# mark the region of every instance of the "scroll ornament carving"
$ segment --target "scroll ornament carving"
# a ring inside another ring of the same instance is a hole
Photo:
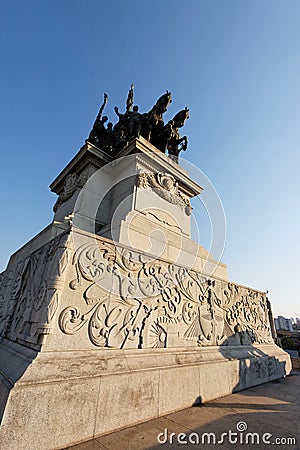
[[[75,306],[70,305],[62,310],[59,317],[59,327],[65,334],[72,335],[85,328],[87,332],[87,339],[96,347],[119,348],[156,348],[188,346],[243,345],[273,343],[270,326],[266,294],[228,282],[206,277],[197,272],[163,261],[151,259],[141,253],[100,241],[99,243],[84,244],[74,257],[73,262],[75,277],[69,284],[69,289],[76,290],[83,303]]]
[[[144,189],[152,189],[158,195],[162,198],[170,203],[178,206],[189,216],[192,211],[192,207],[188,198],[183,196],[178,187],[178,184],[173,176],[169,174],[165,173],[142,173],[137,175],[136,182],[137,187]]]
[[[10,270],[5,272],[1,275],[2,281],[0,285],[0,335],[12,340],[37,348],[42,344],[44,336],[50,333],[51,329],[51,324],[59,305],[59,292],[63,285],[62,277],[67,267],[70,249],[68,248],[67,235],[56,238],[26,259],[18,263]]]
[[[74,173],[68,175],[65,182],[64,186],[63,191],[59,196],[53,208],[53,211],[56,212],[60,206],[70,198],[71,198],[74,193],[75,193],[77,189],[81,189],[85,184],[87,180],[87,175],[83,172],[82,174],[78,175]]]

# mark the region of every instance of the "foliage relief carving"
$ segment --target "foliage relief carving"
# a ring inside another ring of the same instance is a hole
[[[178,187],[178,183],[172,175],[165,173],[142,173],[137,175],[136,180],[136,184],[138,188],[145,189],[152,189],[158,195],[162,198],[170,203],[175,205],[181,208],[188,216],[191,215],[192,209],[189,198],[183,196]]]
[[[164,261],[154,260],[149,256],[100,240],[97,244],[84,244],[79,250],[73,260],[76,278],[70,282],[69,288],[77,290],[81,285],[83,302],[80,307],[67,307],[60,314],[59,323],[60,329],[67,334],[74,334],[86,325],[89,340],[94,346],[112,348],[133,348],[195,346],[242,345],[273,343],[269,319],[270,312],[267,299],[264,293],[218,279],[208,278],[197,272]]]

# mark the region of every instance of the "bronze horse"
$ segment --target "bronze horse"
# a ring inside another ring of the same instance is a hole
[[[171,137],[167,143],[168,154],[174,161],[178,162],[178,156],[181,150],[185,151],[187,148],[188,141],[186,136],[180,137],[178,129],[184,126],[185,121],[189,118],[189,110],[186,106],[185,109],[180,111],[174,116],[173,121],[173,132]]]
[[[169,105],[172,101],[172,97],[171,93],[167,90],[165,94],[164,94],[158,99],[156,103],[152,108],[147,114],[146,119],[143,125],[142,130],[142,136],[147,140],[153,143],[153,139],[154,141],[157,134],[162,131],[164,124],[162,117],[162,115],[166,112]]]

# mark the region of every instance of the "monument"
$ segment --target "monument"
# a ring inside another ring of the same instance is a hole
[[[180,164],[180,152],[187,150],[187,136],[180,136],[180,131],[190,114],[186,107],[165,123],[163,117],[173,99],[168,91],[160,97],[149,112],[141,113],[134,103],[134,85],[128,92],[124,114],[115,106],[117,122],[114,126],[103,113],[108,100],[106,94],[88,138],[82,148],[51,184],[50,189],[58,195],[54,208],[54,221],[11,257],[6,270],[0,276],[0,449],[59,449],[116,430],[249,387],[285,376],[291,369],[289,356],[273,342],[275,334],[271,309],[266,293],[228,281],[226,267],[191,237],[191,199],[201,194],[202,188]]]

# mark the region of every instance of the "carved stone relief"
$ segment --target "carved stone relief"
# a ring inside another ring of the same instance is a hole
[[[192,211],[192,207],[189,198],[184,196],[180,191],[178,187],[178,184],[173,176],[169,174],[165,173],[142,173],[137,175],[136,179],[136,183],[137,187],[144,189],[151,189],[158,195],[162,198],[170,203],[178,206],[189,216]]]
[[[85,327],[87,339],[96,347],[119,348],[157,348],[187,346],[243,345],[273,343],[269,320],[266,294],[224,281],[205,277],[199,273],[164,261],[156,260],[137,252],[103,241],[96,243],[84,244],[73,258],[73,264],[75,277],[69,284],[69,289],[80,291],[82,304],[74,306],[70,305],[62,310],[59,316],[59,327],[65,334],[72,335]]]
[[[31,256],[15,265],[12,269],[1,274],[0,295],[0,335],[17,342],[24,343],[35,348],[39,347],[43,340],[43,336],[49,334],[52,320],[59,306],[59,292],[63,287],[63,283],[62,276],[67,266],[70,249],[68,248],[67,235],[57,237],[48,244],[32,254]]]
[[[77,174],[73,173],[68,175],[65,181],[64,186],[63,192],[60,194],[53,208],[53,211],[56,212],[60,205],[67,201],[74,194],[77,189],[81,189],[83,187],[87,180],[87,175],[84,173],[78,176]]]
[[[56,238],[26,259],[0,275],[0,336],[37,348],[42,344],[44,335],[50,334],[56,313],[61,309],[57,317],[60,330],[70,336],[83,329],[88,342],[97,347],[114,348],[158,348],[188,346],[250,345],[273,343],[269,319],[269,303],[264,293],[221,280],[206,277],[199,273],[143,254],[109,242],[99,240],[84,244],[72,257],[68,234]],[[60,307],[60,294],[63,289],[74,293],[77,302]],[[67,265],[74,274],[68,285],[63,285]]]

